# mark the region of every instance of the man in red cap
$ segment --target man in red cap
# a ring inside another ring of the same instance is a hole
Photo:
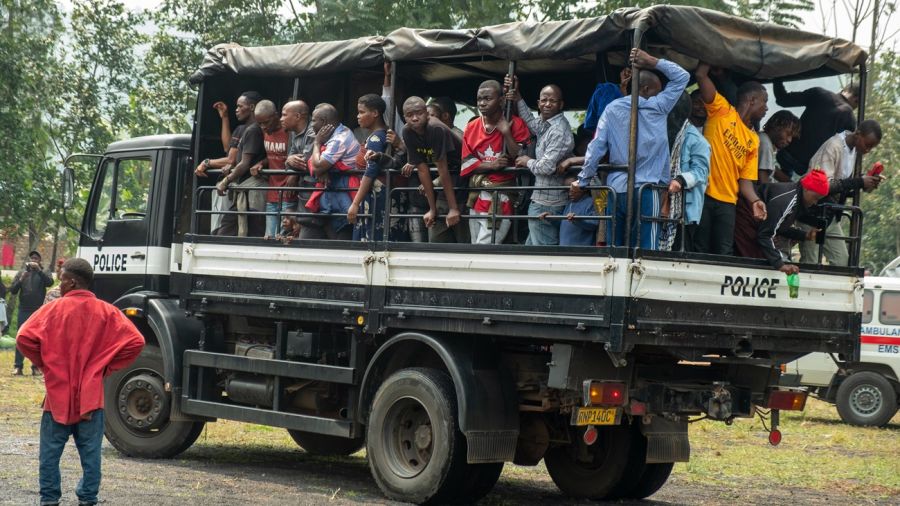
[[[70,435],[74,437],[82,464],[83,476],[76,490],[80,505],[96,505],[101,476],[101,445],[104,429],[104,403],[103,380],[111,372],[125,367],[137,358],[144,345],[144,338],[131,321],[116,307],[98,299],[87,289],[94,276],[89,263],[79,257],[65,261],[60,270],[60,289],[62,297],[38,309],[18,331],[17,348],[44,374],[46,394],[40,432],[39,480],[41,505],[58,505],[61,495],[59,460]]]
[[[787,263],[788,260],[776,246],[774,240],[775,235],[798,241],[814,241],[818,230],[814,229],[804,231],[793,226],[797,217],[806,214],[810,208],[829,193],[829,181],[827,176],[822,170],[811,170],[798,182],[763,184],[758,190],[759,198],[766,204],[767,218],[755,226],[737,226],[735,232],[735,248],[741,256],[766,259],[775,268],[787,274],[798,273],[800,268],[796,265]],[[752,223],[752,212],[748,209],[738,209],[738,223]],[[747,219],[741,219],[741,215],[748,215]]]

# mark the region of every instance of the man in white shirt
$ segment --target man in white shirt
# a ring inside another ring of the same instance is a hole
[[[868,192],[876,189],[882,180],[882,176],[870,176],[852,177],[857,155],[862,156],[868,153],[880,143],[882,136],[881,126],[874,120],[866,120],[861,123],[855,131],[846,131],[836,134],[827,140],[817,151],[810,160],[809,169],[822,169],[829,178],[829,201],[843,205],[850,194],[861,189]],[[826,238],[824,242],[824,255],[830,265],[847,266],[849,257],[846,241],[841,239]],[[805,241],[800,243],[801,263],[818,263],[818,242]],[[845,236],[840,217],[836,217],[826,228],[826,235]]]

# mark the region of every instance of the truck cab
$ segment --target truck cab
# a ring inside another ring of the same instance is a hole
[[[179,227],[182,210],[179,205],[187,191],[189,199],[191,176],[189,135],[159,135],[125,140],[110,144],[96,166],[90,198],[86,203],[81,229],[79,256],[89,261],[95,272],[94,290],[98,297],[112,303],[126,295],[138,292],[168,293],[172,262],[178,263],[181,253]]]
[[[786,365],[787,374],[794,376],[801,385],[809,387],[819,398],[835,404],[842,420],[849,424],[867,426],[882,426],[887,424],[897,412],[900,395],[900,278],[886,277],[866,277],[860,338],[860,359],[856,361],[825,353],[812,353]]]

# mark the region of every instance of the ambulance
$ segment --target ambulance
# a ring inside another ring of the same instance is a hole
[[[842,420],[853,425],[870,426],[885,426],[897,413],[900,394],[900,277],[866,277],[860,338],[861,350],[859,362],[846,362],[836,355],[824,353],[812,353],[787,365],[787,373],[799,376],[800,384],[810,387],[811,393],[822,399],[835,404]]]

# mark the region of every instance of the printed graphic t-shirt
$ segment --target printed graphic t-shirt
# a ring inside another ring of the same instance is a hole
[[[268,161],[268,169],[275,170],[284,170],[287,156],[289,136],[285,129],[280,129],[272,133],[264,133],[264,145]],[[283,197],[279,199],[279,192],[275,190],[267,191],[266,201],[270,203],[277,203],[281,201],[291,201],[296,197],[294,193],[283,193]],[[268,181],[268,186],[277,187],[289,186],[288,181],[291,176],[285,175],[270,175]]]
[[[705,195],[721,202],[736,204],[740,179],[756,181],[758,177],[758,161],[759,139],[757,133],[745,125],[736,111],[721,94],[716,93],[714,101],[705,105],[709,116],[703,133],[711,147],[709,184]]]

